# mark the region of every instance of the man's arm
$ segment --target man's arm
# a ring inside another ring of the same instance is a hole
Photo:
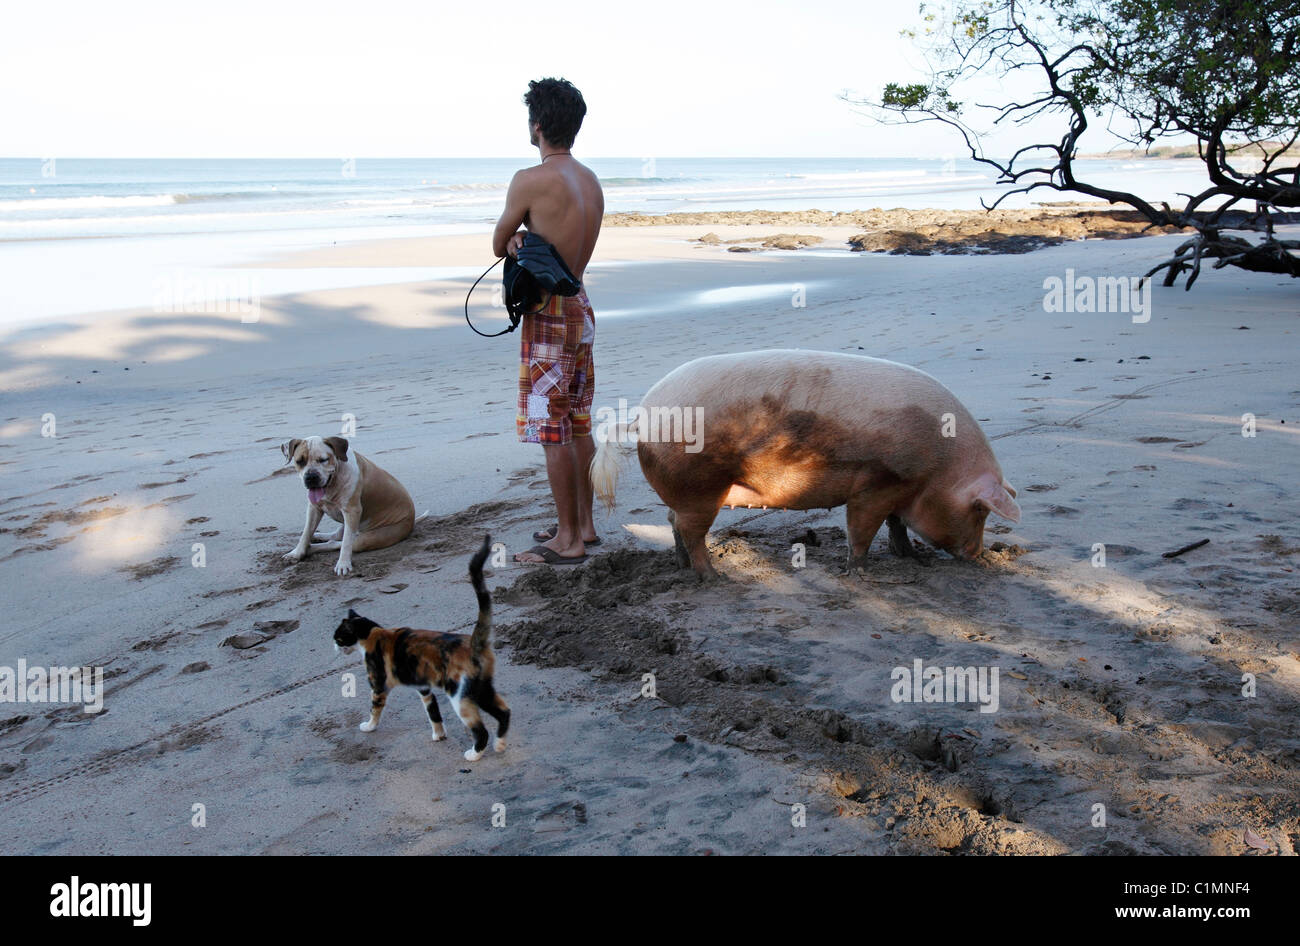
[[[493,236],[493,252],[496,257],[503,257],[509,252],[514,255],[523,237],[516,238],[529,210],[526,185],[523,180],[523,172],[516,172],[508,189],[505,208],[495,228]]]

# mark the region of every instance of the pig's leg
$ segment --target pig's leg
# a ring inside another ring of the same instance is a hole
[[[675,513],[670,509],[668,515],[668,519],[671,525],[675,548],[675,551],[678,567],[684,569],[691,566],[691,557],[687,550],[677,525],[677,518]]]
[[[889,549],[895,555],[901,557],[916,557],[916,553],[908,534],[906,527],[898,516],[891,513],[886,520],[889,531]]]
[[[871,543],[890,511],[891,502],[860,493],[852,496],[847,504],[847,529],[849,541],[849,567],[864,564]]]
[[[704,579],[714,578],[718,576],[711,563],[706,541],[707,533],[721,506],[721,499],[714,505],[697,505],[690,509],[675,511],[674,533],[688,557],[691,567]]]

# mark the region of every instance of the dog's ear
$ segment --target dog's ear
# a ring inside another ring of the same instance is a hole
[[[349,444],[347,439],[340,437],[326,437],[323,442],[329,446],[339,461],[343,462],[347,460],[347,455]]]
[[[281,445],[281,451],[287,461],[291,461],[300,444],[304,441],[300,439],[292,439]]]
[[[355,619],[361,617],[355,611],[355,610],[350,608],[347,615],[348,619]]]

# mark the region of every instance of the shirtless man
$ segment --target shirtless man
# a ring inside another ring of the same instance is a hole
[[[539,544],[515,556],[516,561],[528,563],[571,564],[586,560],[586,545],[598,543],[592,519],[592,493],[589,470],[594,451],[591,432],[591,407],[594,395],[594,315],[584,289],[572,297],[557,296],[522,318],[517,431],[521,442],[543,444],[549,483],[559,519],[555,528],[533,533]],[[539,149],[541,164],[517,172],[510,183],[505,208],[492,236],[495,256],[516,255],[525,235],[522,227],[551,243],[580,283],[594,250],[603,217],[604,199],[596,174],[573,158],[570,149],[587,110],[581,93],[566,80],[549,78],[530,82],[524,101],[529,110],[530,143]]]

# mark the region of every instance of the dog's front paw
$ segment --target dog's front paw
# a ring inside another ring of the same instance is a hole
[[[307,555],[307,551],[296,548],[283,555],[283,559],[291,561],[300,561]]]
[[[474,762],[482,758],[484,752],[470,748],[464,752],[464,757],[467,761]]]
[[[360,731],[368,733],[377,729],[377,722],[368,720],[359,725]]]
[[[432,741],[443,741],[446,737],[445,728],[439,724],[434,724],[432,731]]]
[[[506,740],[500,737],[496,737],[493,748],[495,752],[503,752],[507,748],[507,744]]]
[[[340,561],[335,565],[334,570],[335,574],[339,576],[345,576],[352,572],[352,565],[350,561],[348,562]]]

